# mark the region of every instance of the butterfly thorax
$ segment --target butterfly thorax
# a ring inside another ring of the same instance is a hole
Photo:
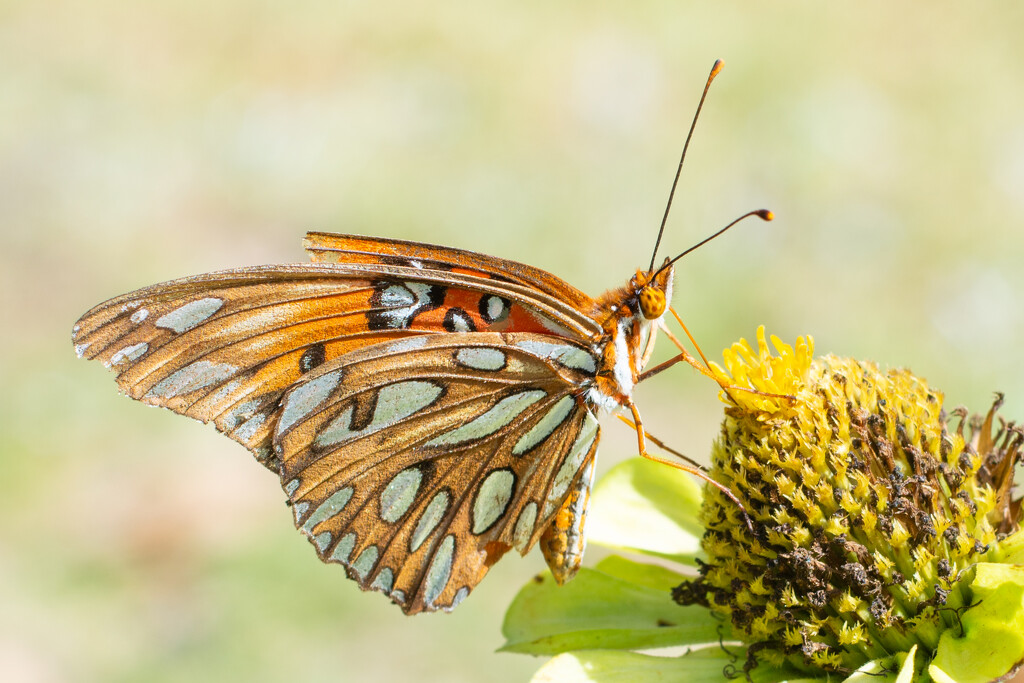
[[[659,322],[667,307],[667,301],[671,298],[674,269],[669,267],[649,272],[639,271],[625,286],[607,291],[596,300],[594,319],[601,321],[602,333],[594,339],[593,348],[600,358],[594,384],[587,397],[598,406],[610,410],[626,405],[634,387],[652,352],[655,338],[651,328]]]

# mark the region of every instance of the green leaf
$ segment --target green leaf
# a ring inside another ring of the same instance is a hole
[[[853,673],[842,681],[844,683],[910,683],[914,680],[915,668],[915,657],[918,645],[914,644],[909,652],[899,652],[893,655],[870,661],[862,665]]]
[[[1024,659],[1024,566],[990,563],[980,563],[975,566],[976,574],[970,585],[975,605],[962,614],[963,634],[960,638],[958,628],[949,629],[942,634],[929,672],[934,680],[952,680],[961,683],[981,683],[1001,678],[1018,662]]]
[[[910,683],[914,680],[917,645],[916,644],[907,652],[899,652],[893,655],[870,661],[862,665],[853,673],[842,681],[845,683]]]
[[[934,665],[929,665],[929,674],[934,682],[935,683],[958,683],[958,681],[952,678],[938,667]]]
[[[620,558],[608,558],[595,569],[582,568],[573,581],[560,588],[548,572],[539,575],[521,589],[506,613],[503,630],[506,641],[503,651],[545,655],[583,649],[644,649],[712,642],[718,642],[722,625],[707,609],[697,606],[683,607],[672,601],[670,590],[685,578],[664,568],[645,565]]]
[[[739,673],[742,681],[742,664],[745,660],[745,651],[741,649],[728,653],[715,646],[692,651],[678,657],[662,657],[628,652],[601,650],[566,653],[549,661],[532,678],[532,683],[575,683],[590,682],[611,683],[643,681],[685,681],[689,683],[720,683],[726,679],[726,672]],[[751,679],[757,683],[810,683],[813,679],[789,677],[790,672],[762,667],[752,672]]]
[[[895,683],[912,683],[915,672],[915,660],[918,646],[915,643],[907,653],[900,653],[896,655],[897,662],[901,659],[899,672]]]
[[[684,670],[677,658],[657,657],[629,652],[598,650],[580,653],[568,653],[557,656],[542,667],[532,678],[532,683],[570,683],[599,681],[607,683],[649,680],[684,680],[698,682],[702,680],[719,682],[723,680],[721,668],[717,670],[712,677],[703,678],[692,676],[692,672]]]
[[[635,584],[668,594],[683,581],[691,578],[662,566],[633,561],[617,555],[610,555],[602,560],[596,565],[595,570],[607,575]]]
[[[641,458],[632,458],[614,467],[598,482],[592,496],[588,521],[588,538],[594,543],[670,559],[691,565],[700,551],[700,539],[704,532],[699,516],[702,497],[700,488],[691,475],[667,466]]]

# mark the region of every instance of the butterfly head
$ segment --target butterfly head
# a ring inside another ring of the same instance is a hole
[[[671,294],[674,271],[667,258],[661,268],[648,272],[638,270],[630,283],[630,287],[634,293],[639,311],[645,320],[650,321],[659,319],[666,311]]]

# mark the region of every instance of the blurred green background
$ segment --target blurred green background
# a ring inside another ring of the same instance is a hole
[[[299,241],[307,229],[361,232],[475,249],[541,266],[594,294],[621,283],[647,261],[687,126],[712,61],[726,60],[695,136],[667,234],[664,253],[678,252],[750,208],[769,207],[778,215],[770,225],[752,221],[682,261],[674,303],[710,355],[763,323],[786,340],[811,332],[819,353],[834,352],[911,368],[947,392],[947,404],[986,409],[995,389],[1007,392],[1006,416],[1024,418],[1024,271],[1024,7],[1019,3],[602,2],[164,2],[0,2],[0,345],[0,681],[423,681],[519,681],[540,664],[524,656],[496,654],[503,611],[520,585],[544,565],[539,555],[504,560],[454,614],[406,618],[378,594],[362,594],[336,567],[322,566],[294,529],[277,482],[237,445],[197,423],[123,399],[103,367],[75,360],[69,337],[77,315],[110,296],[173,277],[248,264],[304,260]],[[638,389],[637,400],[651,432],[694,455],[706,454],[721,412],[713,385],[681,367]],[[606,421],[601,469],[633,452],[635,441],[625,428]]]

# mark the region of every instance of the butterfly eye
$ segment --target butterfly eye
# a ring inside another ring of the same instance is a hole
[[[666,299],[663,291],[651,286],[647,286],[640,290],[638,297],[641,311],[645,319],[650,320],[659,318],[664,314],[666,307]]]

